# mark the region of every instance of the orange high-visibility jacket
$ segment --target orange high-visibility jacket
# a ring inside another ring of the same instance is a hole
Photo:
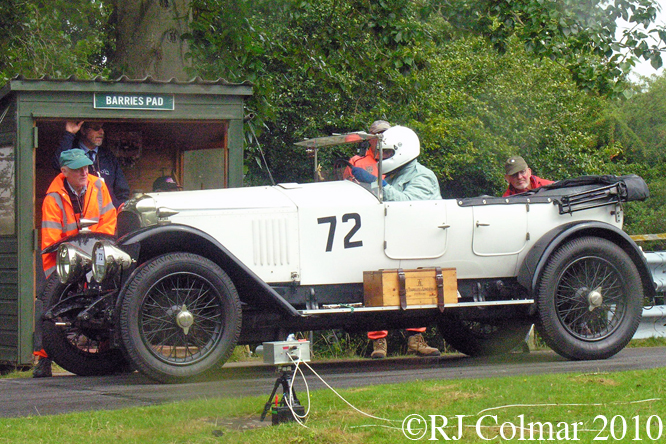
[[[375,153],[373,149],[369,148],[364,156],[356,155],[349,159],[349,162],[354,166],[362,168],[376,177],[378,173],[378,168],[377,161],[375,158]],[[356,181],[351,171],[351,167],[347,166],[343,172],[343,179],[349,180]]]
[[[53,181],[49,187],[42,208],[42,226],[41,231],[42,239],[41,244],[42,250],[65,237],[77,234],[79,230],[78,222],[81,218],[99,221],[90,227],[91,231],[115,235],[117,215],[108,190],[102,179],[89,173],[87,180],[87,186],[82,205],[84,211],[79,215],[75,215],[69,195],[66,189],[65,176],[61,172]],[[54,270],[56,262],[56,252],[43,255],[43,266],[47,279]]]

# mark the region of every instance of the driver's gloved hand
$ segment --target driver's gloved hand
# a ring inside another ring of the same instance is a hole
[[[352,174],[359,182],[366,183],[372,183],[377,181],[377,177],[365,170],[359,167],[352,167]],[[387,181],[383,180],[381,185],[385,186]]]

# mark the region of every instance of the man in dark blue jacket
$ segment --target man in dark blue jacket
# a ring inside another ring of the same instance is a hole
[[[62,137],[59,149],[55,153],[54,165],[59,170],[59,160],[61,152],[74,148],[81,148],[94,163],[90,166],[90,172],[103,179],[110,193],[113,203],[116,208],[129,198],[130,188],[117,159],[111,151],[101,146],[104,140],[103,122],[79,122],[67,121],[65,125],[65,132]]]

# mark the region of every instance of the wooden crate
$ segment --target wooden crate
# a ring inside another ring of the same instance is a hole
[[[455,269],[423,268],[410,270],[394,269],[389,269],[374,271],[364,271],[364,304],[369,307],[390,306],[399,306],[404,309],[409,305],[437,305],[443,310],[444,304],[457,303],[457,277]]]

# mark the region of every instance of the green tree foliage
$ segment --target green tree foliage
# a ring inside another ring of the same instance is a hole
[[[235,67],[246,74],[229,76],[232,80],[249,79],[255,81],[256,93],[250,107],[260,117],[254,124],[260,137],[260,144],[267,146],[267,156],[277,178],[284,181],[305,180],[313,177],[311,163],[303,149],[294,147],[293,143],[307,137],[365,128],[371,121],[383,116],[388,108],[401,106],[412,93],[409,81],[412,72],[425,63],[422,49],[429,41],[427,25],[416,19],[417,12],[410,0],[390,0],[378,2],[325,0],[317,2],[289,0],[280,2],[237,0],[226,6],[245,18],[242,22],[243,33],[230,31],[219,34],[217,30],[232,27],[210,2],[206,2],[209,9],[199,13],[197,26],[193,29],[193,56],[203,62],[198,66],[207,76],[224,74]],[[329,151],[322,153],[323,158],[330,161],[333,154]]]
[[[248,183],[268,183],[258,146],[262,146],[277,181],[310,181],[313,176],[311,157],[292,143],[306,138],[366,128],[377,117],[413,127],[422,138],[422,161],[437,172],[447,197],[499,193],[504,189],[501,164],[510,153],[525,156],[536,174],[552,180],[583,174],[638,172],[657,178],[648,162],[652,153],[661,153],[661,138],[642,136],[659,122],[632,117],[635,112],[617,110],[610,98],[623,87],[622,78],[636,57],[648,58],[658,67],[663,31],[649,29],[655,13],[654,0],[446,0],[191,0],[191,29],[184,37],[190,42],[191,74],[213,79],[221,77],[233,82],[253,81],[255,93],[246,106],[255,117],[246,123]],[[113,0],[10,0],[0,3],[0,74],[5,80],[15,74],[89,77],[112,72],[114,44]],[[320,150],[319,159],[325,170],[336,156],[349,157],[354,149]],[[620,16],[636,26],[615,40],[615,19]],[[627,101],[647,113],[648,105]],[[620,54],[623,47],[632,50],[631,58]]]
[[[524,154],[537,174],[553,179],[623,170],[617,155],[626,149],[610,128],[624,125],[607,111],[611,104],[595,94],[581,94],[581,89],[604,94],[617,90],[621,60],[606,44],[618,49],[629,41],[626,35],[620,43],[608,39],[615,25],[607,18],[619,14],[631,21],[648,24],[655,12],[651,1],[616,2],[603,8],[593,1],[579,3],[542,1],[497,2],[466,0],[444,2],[397,0],[375,1],[352,0],[298,1],[231,0],[224,5],[213,1],[197,2],[198,10],[192,35],[195,64],[205,77],[221,76],[233,81],[252,80],[257,91],[249,107],[260,117],[249,123],[248,134],[250,177],[260,182],[267,177],[255,167],[260,164],[253,134],[257,133],[278,181],[312,181],[312,159],[292,144],[303,138],[365,128],[376,117],[414,127],[422,138],[424,163],[436,170],[448,197],[501,192],[504,186],[500,165],[510,153]],[[336,155],[349,157],[350,150],[320,151],[318,157],[325,169]],[[579,68],[588,74],[587,81],[575,72]],[[633,33],[634,44],[642,37]]]
[[[633,162],[642,162],[663,163],[666,159],[666,77],[661,76],[648,83],[648,89],[641,94],[636,95],[624,102],[621,108],[621,119],[625,121],[627,125],[638,137],[637,142],[631,146],[631,151],[627,153],[628,159]]]
[[[501,194],[507,186],[503,178],[503,163],[510,155],[519,154],[525,157],[536,175],[554,180],[580,175],[603,173],[610,157],[603,146],[598,148],[595,124],[604,108],[604,99],[596,98],[580,91],[564,68],[549,61],[540,62],[515,42],[500,55],[482,38],[469,37],[457,39],[438,48],[438,53],[431,57],[428,69],[419,72],[417,83],[421,86],[414,94],[407,123],[416,129],[422,140],[422,158],[439,176],[444,196],[457,197],[485,194]]]
[[[614,95],[623,92],[626,88],[624,77],[639,59],[649,60],[654,68],[662,67],[662,53],[666,47],[666,28],[652,26],[656,16],[658,2],[653,0],[448,0],[440,2],[446,14],[455,18],[457,24],[486,36],[502,52],[509,47],[510,38],[514,36],[524,43],[526,49],[539,57],[552,59],[566,67],[580,87],[585,90]],[[617,19],[622,19],[629,24],[618,36]]]
[[[104,73],[106,60],[105,51],[113,43],[108,40],[107,20],[112,11],[105,3],[98,0],[83,0],[77,1],[55,0],[34,1],[26,0],[3,0],[0,4],[0,71],[0,82],[4,83],[9,79],[17,75],[34,78],[46,75],[61,78],[74,75],[80,78],[90,78]]]
[[[616,138],[622,141],[623,150],[622,155],[628,169],[642,176],[649,185],[651,196],[647,201],[632,204],[627,214],[626,229],[632,233],[666,233],[666,80],[666,76],[662,75],[648,80],[644,91],[623,102],[615,112],[618,122],[622,122],[624,126],[615,131]],[[666,248],[666,245],[649,243],[644,248]]]

